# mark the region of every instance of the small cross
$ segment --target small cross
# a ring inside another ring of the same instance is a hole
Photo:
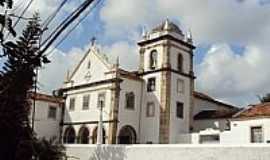
[[[91,40],[91,45],[94,46],[96,41],[96,37],[93,37]]]

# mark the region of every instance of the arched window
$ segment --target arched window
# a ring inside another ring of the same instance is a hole
[[[182,54],[178,54],[177,63],[177,68],[179,72],[182,72],[183,70],[183,58]]]
[[[73,127],[68,127],[65,131],[64,133],[63,142],[67,144],[74,144],[75,142],[75,138],[76,136],[75,131]]]
[[[155,69],[157,66],[157,52],[158,51],[154,50],[152,51],[151,51],[150,55],[150,59],[149,64],[150,66],[149,65],[150,69]]]
[[[119,132],[118,140],[118,144],[135,144],[136,142],[136,133],[135,129],[131,126],[127,125],[127,126],[122,127]]]
[[[81,127],[79,131],[78,142],[80,144],[88,144],[89,142],[89,132],[88,128],[84,127],[82,127],[82,129]]]
[[[92,144],[96,144],[97,142],[97,138],[98,132],[97,134],[98,128],[97,126],[93,131],[92,136]],[[105,144],[106,136],[105,130],[103,127],[103,136],[102,143]]]
[[[129,109],[134,109],[135,107],[135,94],[133,92],[130,92],[126,93],[126,108]]]

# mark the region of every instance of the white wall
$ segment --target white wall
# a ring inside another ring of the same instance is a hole
[[[142,100],[141,102],[142,96],[142,81],[127,79],[128,78],[123,78],[122,77],[123,81],[120,85],[121,90],[120,90],[119,109],[118,119],[119,121],[118,126],[118,130],[117,137],[119,134],[119,130],[120,132],[121,128],[127,125],[131,126],[135,129],[137,138],[137,142],[140,137],[139,132],[140,114],[141,110]],[[126,93],[128,93],[129,92],[133,92],[135,95],[135,108],[133,109],[127,109],[126,106]]]
[[[45,137],[46,139],[50,139],[54,137],[59,137],[59,125],[61,118],[61,108],[58,103],[47,102],[47,101],[36,100],[35,111],[35,112],[34,131],[36,132],[38,137]],[[49,106],[52,106],[57,108],[57,114],[56,119],[48,118]],[[31,109],[30,120],[31,121],[32,121],[32,110]],[[29,123],[31,123],[32,126],[32,122]],[[33,108],[33,103],[32,106]]]
[[[270,154],[270,145],[228,145],[224,146],[218,145],[134,145],[128,146],[120,145],[116,146],[108,145],[103,145],[102,147],[98,147],[94,145],[66,145],[67,155],[73,157],[73,159],[88,160],[96,160],[100,159],[105,160],[160,160],[217,160],[269,160]]]
[[[140,142],[143,143],[150,142],[155,143],[159,143],[159,126],[160,120],[159,122],[160,114],[160,101],[161,87],[160,89],[161,83],[161,73],[159,72],[156,73],[150,74],[144,76],[143,78],[145,81],[146,86],[145,84],[143,91],[143,100],[141,120],[141,138]],[[157,78],[156,79],[156,91],[152,92],[147,92],[147,79],[153,77]],[[155,106],[155,116],[153,117],[147,117],[146,114],[147,102],[154,102]]]
[[[258,126],[262,126],[263,131],[263,135],[264,143],[267,143],[267,141],[270,141],[270,119],[268,118],[261,118],[259,119],[242,120],[236,121],[238,120],[232,120],[231,125],[231,131],[226,133],[223,138],[223,143],[236,144],[246,144],[250,143],[250,136],[251,138],[250,132],[251,134],[250,128],[253,127]]]

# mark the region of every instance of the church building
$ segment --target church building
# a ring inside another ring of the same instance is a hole
[[[222,124],[223,128],[226,128],[227,118],[237,111],[237,108],[231,105],[220,102],[202,93],[194,91],[194,82],[196,78],[193,71],[193,59],[195,46],[193,44],[192,37],[184,34],[182,30],[172,22],[167,20],[162,23],[148,32],[143,33],[142,38],[138,43],[140,62],[137,71],[127,71],[119,67],[119,62],[110,63],[105,55],[94,44],[87,52],[79,63],[67,77],[62,88],[58,90],[65,99],[65,104],[61,126],[61,138],[63,143],[70,144],[74,143],[87,144],[95,144],[97,140],[97,129],[99,118],[99,108],[102,107],[103,111],[103,143],[114,144],[171,144],[182,143],[187,139],[182,135],[187,135],[193,132],[199,132],[207,128],[215,128],[216,123],[204,123],[200,119],[207,120],[209,116],[213,119],[219,119],[218,123]]]

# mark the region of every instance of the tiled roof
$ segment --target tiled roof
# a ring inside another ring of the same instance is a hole
[[[63,99],[62,98],[54,97],[54,96],[41,93],[38,93],[34,94],[34,92],[30,92],[29,94],[31,99],[34,99],[35,97],[35,100],[44,101],[54,103],[62,103],[63,101]]]
[[[214,103],[225,106],[226,107],[233,109],[238,109],[238,107],[232,105],[227,103],[221,102],[215,99],[204,93],[199,92],[195,91],[193,93],[194,97],[204,100]]]
[[[266,102],[268,103],[256,104],[258,105],[252,105],[244,109],[233,117],[236,118],[253,118],[266,117],[270,117],[270,102]]]
[[[232,118],[232,117],[236,112],[237,114],[237,110],[205,110],[200,112],[194,116],[194,120],[210,119],[217,119]]]
[[[179,27],[175,24],[172,22],[171,23],[168,19],[162,23],[153,29],[152,28],[152,32],[160,32],[165,30],[166,29],[170,31],[177,32],[175,33],[183,34]]]

